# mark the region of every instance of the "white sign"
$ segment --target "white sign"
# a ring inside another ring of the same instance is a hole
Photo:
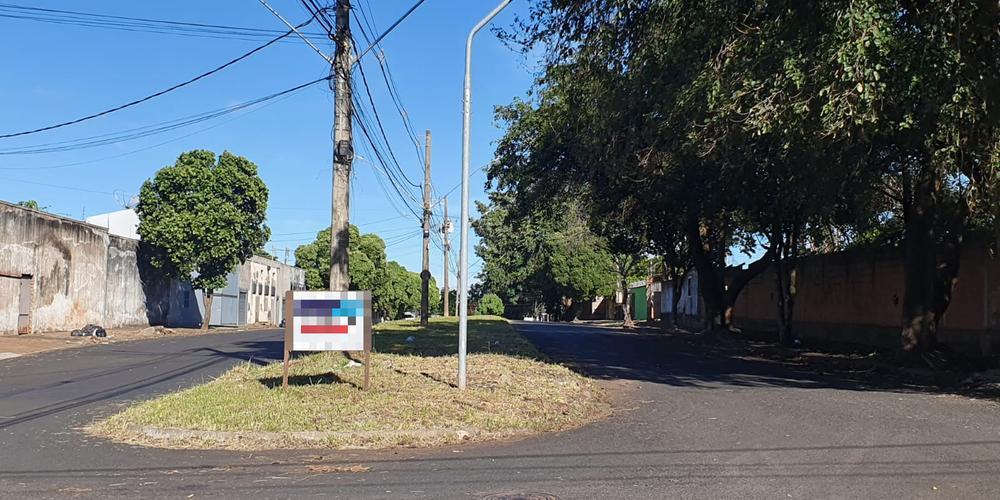
[[[370,347],[372,325],[371,302],[370,291],[291,291],[286,295],[289,305],[291,322],[286,320],[286,343],[291,339],[289,351],[367,351]]]

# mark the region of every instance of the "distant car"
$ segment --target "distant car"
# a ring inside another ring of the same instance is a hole
[[[416,313],[408,311],[403,314],[404,319],[414,319],[417,317]]]

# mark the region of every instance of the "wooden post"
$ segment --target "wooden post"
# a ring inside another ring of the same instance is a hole
[[[288,374],[290,353],[287,348],[283,349],[284,350],[283,373],[282,388],[287,390],[288,384]]]
[[[371,358],[370,354],[372,350],[373,334],[372,303],[371,291],[362,291],[365,310],[364,319],[364,339],[363,343],[364,349],[364,376],[363,389],[367,391],[369,389],[369,385]]]
[[[283,316],[285,324],[283,350],[283,375],[282,388],[286,389],[288,385],[288,376],[290,356],[293,346],[292,334],[293,330],[294,302],[293,293],[292,289],[285,292],[285,299],[283,308],[285,312]]]
[[[370,349],[366,349],[364,353],[364,376],[363,389],[367,391],[369,389],[370,369]]]

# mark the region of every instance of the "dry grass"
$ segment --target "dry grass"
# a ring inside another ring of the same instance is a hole
[[[359,447],[374,448],[439,445],[466,440],[494,439],[569,428],[602,417],[608,412],[601,391],[590,381],[561,366],[547,363],[533,347],[500,318],[481,317],[470,320],[467,391],[455,389],[457,324],[453,319],[438,318],[426,329],[411,321],[378,325],[372,357],[371,390],[362,391],[363,367],[348,367],[348,360],[339,353],[317,353],[295,358],[290,369],[290,388],[281,390],[281,363],[264,366],[248,364],[236,367],[212,382],[142,403],[89,428],[100,435],[141,444],[188,447],[257,448],[298,447]],[[148,433],[149,428],[206,431],[197,436],[167,437]],[[416,341],[405,342],[412,335]]]

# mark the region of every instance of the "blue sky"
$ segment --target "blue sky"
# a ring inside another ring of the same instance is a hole
[[[50,211],[76,218],[119,209],[114,193],[135,194],[143,181],[188,149],[228,150],[254,160],[270,190],[269,222],[278,254],[312,240],[315,232],[329,224],[332,96],[323,83],[262,106],[160,135],[83,150],[29,155],[0,155],[0,199],[13,202],[33,198]],[[0,108],[0,134],[36,128],[83,116],[155,92],[212,68],[259,45],[260,41],[202,38],[102,29],[0,17]],[[427,0],[383,42],[383,49],[404,106],[422,147],[424,129],[432,130],[432,177],[436,193],[443,194],[460,183],[461,133],[461,101],[465,36],[473,24],[495,6],[496,0]],[[274,93],[328,74],[326,63],[302,42],[276,44],[240,63],[192,85],[134,107],[80,124],[20,138],[0,139],[0,150],[100,135],[214,110]],[[492,109],[527,92],[535,66],[499,42],[491,31],[483,30],[475,42],[473,69],[472,170],[490,162],[501,130],[494,123]],[[142,2],[115,0],[80,2],[48,0],[21,5],[125,16],[274,29],[284,28],[257,0]],[[420,229],[413,217],[403,218],[381,190],[371,163],[355,161],[350,220],[366,232],[377,232],[389,243],[388,256],[412,270],[420,270]],[[373,96],[395,154],[408,177],[420,182],[423,169],[383,82],[377,60],[367,55],[364,63]],[[413,4],[412,0],[369,0],[354,0],[369,12],[380,32]],[[269,3],[295,24],[309,17],[296,0],[274,0]],[[526,1],[519,0],[494,20],[494,26],[509,26],[515,14],[526,11]],[[484,199],[484,175],[479,171],[470,184],[473,199]],[[442,252],[432,245],[432,274],[441,284]],[[449,195],[449,215],[458,223],[460,189]],[[370,160],[372,155],[356,142],[359,155]],[[454,255],[457,259],[458,233],[454,233]],[[329,42],[321,47],[332,53]]]

